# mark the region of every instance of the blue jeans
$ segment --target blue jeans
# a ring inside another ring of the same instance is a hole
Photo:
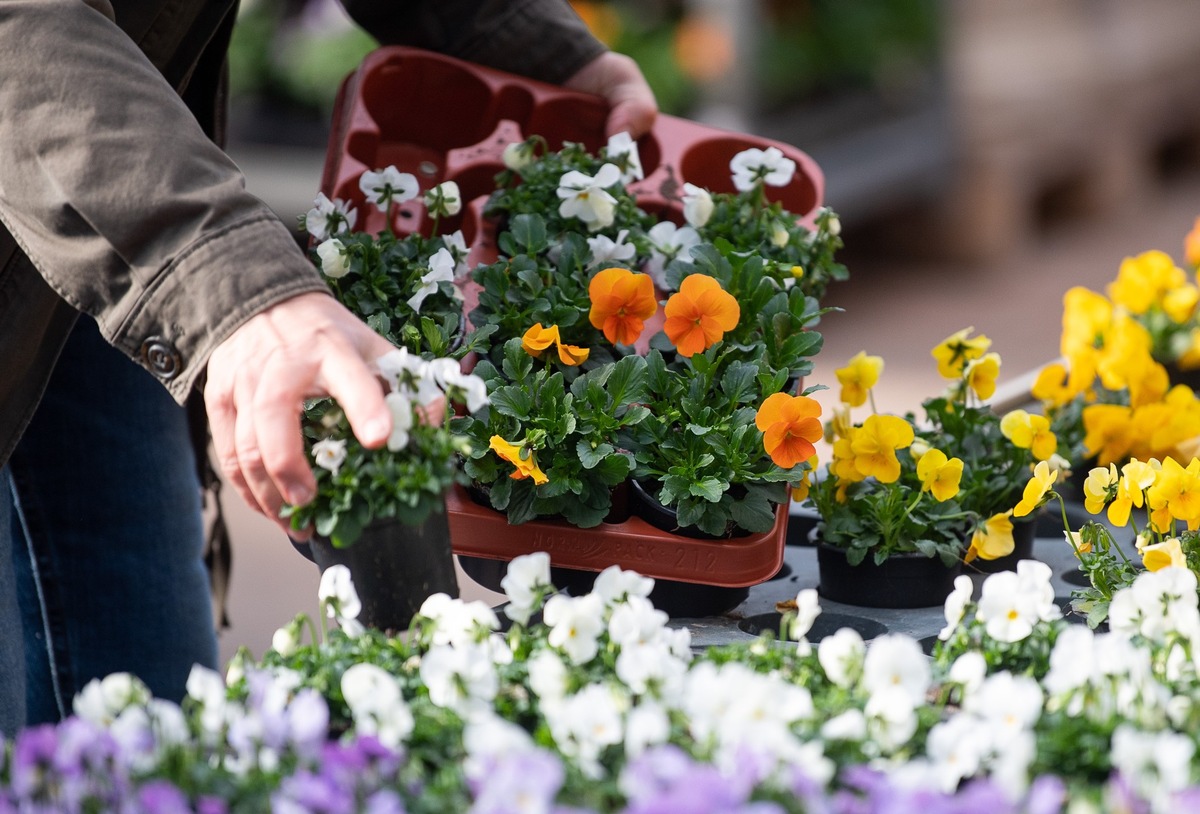
[[[152,376],[103,341],[93,319],[81,317],[67,344],[38,411],[6,467],[0,469],[0,731],[9,734],[23,725],[56,720],[70,713],[73,696],[90,679],[121,671],[137,674],[158,697],[180,700],[191,665],[217,666],[217,649],[203,549],[202,498],[184,411]]]

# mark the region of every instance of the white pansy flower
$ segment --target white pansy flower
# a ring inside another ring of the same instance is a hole
[[[389,410],[392,421],[392,429],[387,441],[388,451],[397,452],[407,447],[409,439],[409,431],[412,427],[414,422],[412,402],[406,395],[398,392],[390,392],[385,397],[385,402]]]
[[[434,622],[433,629],[430,635],[432,645],[460,645],[472,643],[486,637],[490,632],[499,629],[499,620],[494,611],[482,601],[467,601],[439,592],[426,598],[418,611],[419,615]]]
[[[1051,696],[1063,695],[1086,686],[1092,678],[1095,663],[1094,634],[1090,628],[1082,625],[1071,625],[1058,634],[1050,654],[1049,669],[1043,680],[1044,687]]]
[[[550,645],[561,649],[572,663],[581,664],[591,660],[598,651],[598,638],[604,629],[602,601],[597,594],[593,593],[576,598],[560,594],[553,595],[544,606],[543,617],[550,630],[547,640]]]
[[[800,590],[795,599],[797,609],[795,618],[791,622],[789,634],[792,639],[799,641],[806,641],[805,638],[821,612],[817,591],[813,587]]]
[[[313,206],[305,215],[305,228],[312,237],[318,241],[323,241],[337,234],[352,230],[356,222],[357,212],[341,199],[330,200],[324,193],[318,193]]]
[[[677,259],[690,263],[690,249],[701,242],[699,234],[690,226],[680,227],[669,221],[661,221],[651,228],[647,234],[651,244],[651,256],[646,265],[646,270],[660,288],[666,288],[665,267],[671,260]]]
[[[550,558],[547,552],[534,552],[529,554],[521,555],[510,561],[505,577],[500,581],[501,588],[509,600],[504,612],[508,617],[519,624],[527,624],[539,592],[551,586],[550,575]]]
[[[953,591],[947,596],[944,606],[944,616],[946,624],[938,634],[938,638],[942,641],[948,640],[962,619],[967,605],[971,600],[973,592],[973,583],[970,577],[966,575],[961,575],[955,578]]]
[[[903,691],[914,707],[923,703],[931,680],[931,669],[927,658],[916,641],[910,637],[898,634],[884,634],[874,639],[868,647],[863,666],[863,687],[872,695],[887,688],[896,688]]]
[[[407,703],[403,698],[398,681],[388,671],[368,662],[358,662],[346,669],[342,676],[341,685],[343,696],[354,720],[356,732],[373,735],[390,748],[397,748],[405,742],[414,727],[414,717]]]
[[[429,271],[420,277],[421,284],[417,291],[407,300],[408,304],[418,314],[425,299],[439,290],[439,283],[444,282],[453,283],[456,263],[454,257],[444,246],[438,250],[429,260]]]
[[[998,743],[1003,744],[1017,732],[1032,728],[1041,715],[1044,698],[1043,693],[1036,680],[1027,676],[1017,676],[1005,671],[987,677],[977,691],[970,694],[963,700],[963,710],[990,724],[989,729]]]
[[[633,759],[645,752],[648,748],[665,743],[670,735],[670,721],[666,710],[658,704],[651,701],[644,701],[629,712],[626,719],[624,745],[627,758]]]
[[[350,268],[349,260],[343,243],[336,238],[329,238],[317,246],[316,252],[320,261],[322,272],[331,279],[340,279],[348,273]]]
[[[686,182],[683,186],[683,193],[682,200],[684,217],[688,224],[697,229],[707,224],[714,210],[714,203],[711,195],[708,190]]]
[[[973,694],[981,686],[987,675],[987,665],[985,657],[978,651],[972,650],[963,653],[957,657],[951,666],[948,675],[949,682],[959,685],[963,699]]]
[[[597,235],[586,238],[592,257],[592,265],[606,265],[614,263],[627,263],[635,258],[637,248],[631,243],[625,242],[629,232],[629,229],[623,229],[618,232],[615,240],[605,235]]]
[[[409,352],[407,348],[398,348],[390,351],[376,359],[375,366],[381,376],[388,384],[391,391],[397,391],[406,386],[411,382],[425,378],[427,374],[429,363],[420,357]]]
[[[489,402],[486,385],[480,377],[462,372],[460,362],[452,358],[430,360],[427,370],[428,374],[446,394],[452,398],[465,401],[468,411],[473,413]]]
[[[775,222],[772,226],[770,238],[771,243],[778,248],[782,248],[786,246],[790,240],[790,234],[783,223]]]
[[[402,173],[393,165],[380,170],[364,172],[360,178],[359,186],[368,201],[386,211],[390,205],[404,203],[417,197],[419,190],[419,185],[415,176],[409,173]]]
[[[599,759],[605,748],[621,743],[624,736],[622,712],[628,701],[619,695],[616,688],[602,684],[589,684],[574,695],[544,704],[543,711],[557,747],[566,755],[575,759],[584,774],[594,779],[601,777],[604,771]]]
[[[1055,592],[1052,584],[1053,572],[1048,564],[1036,560],[1022,560],[1018,562],[1016,572],[1019,578],[1019,588],[1023,595],[1028,596],[1033,604],[1035,613],[1040,621],[1052,621],[1061,618],[1062,611],[1055,601]]]
[[[736,154],[730,162],[730,167],[734,184],[738,192],[745,192],[753,188],[759,180],[768,185],[775,186],[786,186],[792,180],[796,167],[795,162],[786,156],[776,147],[769,147],[765,150],[751,148]]]
[[[902,685],[882,686],[871,693],[863,710],[868,723],[868,734],[886,754],[895,751],[906,745],[916,732],[918,721],[910,694]]]
[[[984,623],[987,635],[998,641],[1009,643],[1023,640],[1031,634],[1039,617],[1040,604],[1037,597],[1022,589],[1021,579],[1016,572],[1004,571],[989,576],[984,582],[975,617]]]
[[[348,442],[344,439],[324,439],[313,444],[312,453],[316,465],[331,472],[336,475],[347,456],[346,447]]]
[[[569,675],[567,667],[560,656],[552,650],[544,649],[536,652],[528,661],[529,686],[535,695],[542,699],[559,699],[567,693]]]
[[[861,635],[854,628],[844,627],[821,640],[817,648],[818,660],[828,679],[839,687],[850,688],[861,674],[866,647]]]
[[[654,580],[631,570],[624,570],[614,565],[606,568],[599,574],[593,584],[592,593],[598,596],[605,605],[611,605],[628,597],[648,597],[654,587]]]
[[[560,199],[559,214],[565,218],[578,218],[593,231],[611,226],[614,220],[616,200],[606,189],[620,183],[621,171],[615,164],[605,163],[593,177],[578,171],[568,171],[560,179],[557,194]]]
[[[455,260],[454,274],[456,279],[465,275],[469,268],[466,262],[469,252],[469,248],[466,244],[462,229],[446,235],[442,235],[443,246],[448,250]]]
[[[962,780],[976,775],[981,766],[990,740],[988,731],[983,724],[972,716],[960,714],[934,725],[926,740],[926,752],[937,770],[935,776],[940,784],[940,790],[946,793],[953,792]]]
[[[491,703],[499,689],[499,679],[490,649],[482,643],[470,642],[461,642],[455,645],[435,645],[422,656],[419,668],[421,679],[428,691],[430,700],[433,704],[465,715],[474,710],[486,709]]]
[[[637,145],[629,133],[624,131],[609,137],[605,152],[606,158],[617,165],[621,171],[621,179],[623,183],[628,184],[644,178],[644,173]]]
[[[535,155],[535,145],[526,140],[522,142],[514,142],[507,144],[502,153],[502,161],[507,168],[513,171],[519,171],[533,162]]]
[[[122,711],[131,706],[144,704],[152,697],[148,688],[138,677],[126,672],[116,672],[103,677],[91,679],[73,699],[72,708],[76,715],[99,725],[106,725],[112,722]]]
[[[446,181],[428,190],[425,194],[424,199],[427,208],[432,215],[450,217],[458,214],[462,208],[462,200],[460,188],[455,181]]]
[[[318,598],[324,606],[327,616],[339,621],[356,619],[361,610],[361,602],[355,589],[349,568],[341,564],[335,564],[326,569],[321,576],[318,591]]]
[[[188,696],[198,702],[201,708],[200,723],[202,730],[211,735],[218,734],[226,723],[227,690],[224,680],[216,671],[197,664],[192,667],[185,686]]]
[[[623,647],[657,641],[660,633],[668,621],[668,614],[655,608],[648,598],[635,595],[614,603],[608,626],[609,635],[613,642]]]
[[[826,740],[838,740],[854,742],[862,741],[867,736],[867,721],[862,711],[852,708],[830,718],[823,723],[820,730],[821,737]]]

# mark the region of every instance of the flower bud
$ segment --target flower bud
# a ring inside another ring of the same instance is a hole
[[[512,142],[505,147],[502,154],[503,163],[509,170],[519,171],[530,164],[534,158],[533,146],[528,142]]]
[[[338,279],[344,277],[348,272],[350,267],[345,248],[341,241],[335,238],[331,238],[319,244],[316,251],[321,263],[322,272],[331,279]]]

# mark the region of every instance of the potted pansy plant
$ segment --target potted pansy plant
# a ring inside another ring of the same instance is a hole
[[[392,419],[393,432],[381,449],[367,449],[354,437],[341,407],[330,398],[316,399],[305,404],[302,427],[317,484],[315,499],[302,506],[284,506],[294,529],[312,528],[316,537],[304,548],[324,571],[336,563],[350,566],[363,594],[363,620],[385,629],[403,629],[426,596],[440,591],[457,592],[444,501],[445,492],[463,478],[458,461],[468,451],[466,440],[450,431],[451,404],[473,412],[488,403],[484,381],[462,371],[459,359],[488,337],[489,329],[463,336],[461,296],[455,283],[465,267],[466,248],[461,234],[396,237],[391,226],[394,207],[412,202],[420,195],[415,177],[390,167],[362,174],[361,188],[368,203],[379,208],[387,226],[375,236],[353,231],[358,212],[343,201],[320,196],[303,220],[314,242],[313,255],[336,298],[399,348],[374,362]],[[452,186],[441,185],[426,192],[423,199],[434,220],[454,212],[458,194]]]
[[[823,210],[812,232],[766,199],[763,185],[786,182],[794,168],[758,168],[743,193],[715,196],[689,185],[680,202],[686,225],[655,220],[639,209],[624,183],[640,176],[635,143],[615,138],[598,158],[576,145],[537,156],[543,142],[535,137],[508,150],[512,169],[502,172],[488,208],[503,219],[497,242],[500,259],[471,273],[481,292],[470,322],[498,329],[486,362],[475,370],[488,382],[493,404],[486,413],[462,423],[476,450],[466,469],[515,523],[538,516],[587,513],[586,526],[600,522],[612,507],[606,496],[630,475],[673,515],[670,528],[688,527],[713,537],[771,528],[790,481],[798,483],[807,465],[803,459],[781,469],[765,450],[756,416],[767,398],[788,388],[794,393],[821,345],[818,299],[802,285],[801,259],[814,265],[807,279],[827,281],[845,273],[826,260],[838,242],[836,217]],[[736,178],[751,158],[740,156],[733,161]],[[703,236],[710,221],[716,227],[711,241]]]
[[[949,386],[944,395],[923,401],[923,417],[875,412],[871,392],[883,371],[884,359],[861,352],[837,372],[842,405],[826,426],[826,437],[832,446],[832,458],[823,477],[811,486],[807,500],[821,518],[816,529],[822,592],[830,599],[867,606],[920,607],[941,603],[965,561],[988,570],[1012,566],[1017,537],[1032,543],[1033,527],[1027,518],[1041,504],[1030,488],[1031,476],[1051,481],[1065,465],[1047,419],[1018,410],[999,416],[985,402],[994,392],[1001,361],[987,338],[964,328],[941,341],[931,352]],[[872,413],[856,424],[851,418],[851,409],[871,403]]]

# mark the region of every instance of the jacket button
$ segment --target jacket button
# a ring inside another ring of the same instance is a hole
[[[144,341],[140,350],[142,361],[151,372],[162,381],[170,381],[178,376],[182,368],[182,360],[179,352],[171,342],[160,337],[152,337]]]

